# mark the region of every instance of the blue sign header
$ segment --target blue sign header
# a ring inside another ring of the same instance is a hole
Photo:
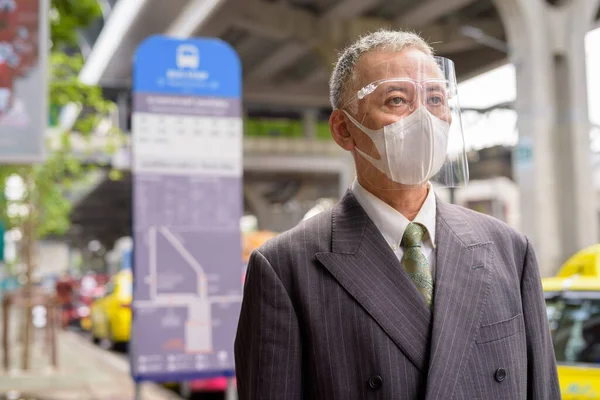
[[[161,36],[152,36],[141,43],[135,55],[133,79],[133,91],[140,93],[156,93],[176,95],[187,95],[209,97],[234,97],[239,98],[241,94],[241,64],[236,52],[224,41],[212,38],[182,40]]]

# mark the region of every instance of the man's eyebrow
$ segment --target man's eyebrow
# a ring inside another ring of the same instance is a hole
[[[442,83],[436,82],[437,83],[432,83],[427,85],[427,91],[444,91],[446,90],[446,86]]]
[[[408,91],[406,87],[398,86],[388,86],[385,92],[388,93],[395,91],[407,92]]]

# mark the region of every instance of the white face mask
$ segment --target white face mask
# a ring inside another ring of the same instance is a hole
[[[405,185],[416,185],[425,183],[440,170],[446,159],[448,139],[450,124],[434,116],[424,107],[420,107],[409,116],[378,130],[372,130],[363,126],[344,110],[344,112],[354,124],[372,140],[382,158],[376,159],[356,148],[357,152],[393,181]]]

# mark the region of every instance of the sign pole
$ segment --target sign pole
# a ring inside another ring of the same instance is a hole
[[[229,377],[228,379],[228,383],[226,395],[226,400],[238,400],[237,393],[234,383],[234,381],[233,377]]]
[[[141,392],[141,384],[139,381],[135,381],[135,391],[134,400],[140,400],[142,399]]]

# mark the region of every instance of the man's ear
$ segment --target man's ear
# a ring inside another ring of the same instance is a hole
[[[333,138],[339,146],[348,151],[352,151],[355,147],[355,143],[353,138],[349,130],[348,121],[342,110],[337,109],[332,112],[329,121],[330,131]]]

